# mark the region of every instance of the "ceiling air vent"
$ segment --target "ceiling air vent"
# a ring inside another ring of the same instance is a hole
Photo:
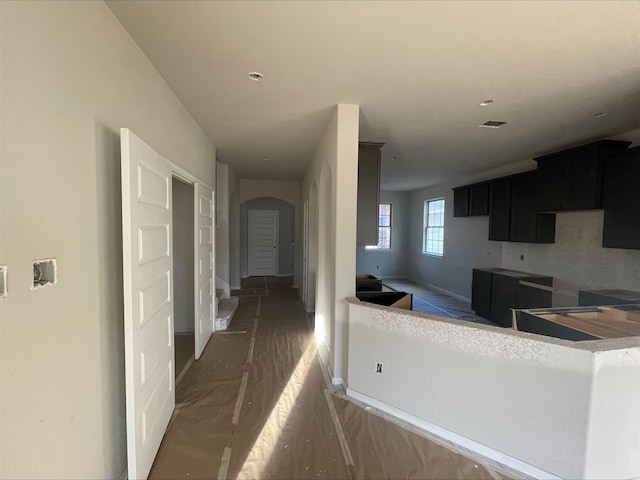
[[[479,126],[479,127],[490,128],[498,128],[503,125],[507,123],[508,122],[496,121],[488,121],[480,125]]]

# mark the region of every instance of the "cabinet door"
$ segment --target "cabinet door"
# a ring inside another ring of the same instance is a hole
[[[489,183],[483,183],[469,187],[469,215],[473,216],[478,215],[489,215]]]
[[[490,320],[501,326],[508,327],[512,327],[512,316],[511,309],[515,307],[516,303],[517,284],[510,281],[500,281],[503,277],[499,275],[494,275],[491,287],[491,311]]]
[[[555,239],[555,214],[540,214],[539,200],[536,171],[512,178],[511,182],[512,186],[510,230],[509,240],[516,242],[543,243],[553,243]]]
[[[605,166],[604,207],[603,247],[631,249],[640,249],[640,148],[635,148],[607,159]]]
[[[523,285],[519,285],[516,298],[515,308],[524,308],[528,309],[535,308],[544,308],[552,306],[552,292],[537,288]]]
[[[539,202],[540,212],[553,212],[562,210],[562,191],[563,163],[561,158],[553,157],[550,158],[538,160],[538,167],[536,172],[540,195]]]
[[[454,196],[454,217],[465,217],[469,215],[469,195],[470,191],[469,187],[464,187],[460,188],[457,188],[453,190]]]
[[[582,149],[571,152],[563,156],[562,199],[562,210],[574,210],[597,209],[602,208],[602,163],[597,146]]]
[[[536,186],[536,174],[532,173],[512,178],[512,204],[510,224],[510,240],[522,242],[535,242],[536,234],[537,193]]]
[[[505,241],[509,240],[510,222],[510,211],[511,207],[510,203],[511,187],[511,179],[504,179],[495,181],[490,184],[489,240],[501,241]]]
[[[489,319],[491,315],[491,289],[492,273],[483,270],[473,269],[472,292],[471,308],[477,315],[487,319]]]
[[[378,213],[380,181],[380,149],[383,144],[360,144],[358,158],[358,181],[357,204],[357,245],[361,246],[370,245],[376,245],[378,242]]]

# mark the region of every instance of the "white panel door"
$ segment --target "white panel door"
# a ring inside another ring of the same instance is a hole
[[[278,260],[278,230],[279,212],[268,210],[249,210],[248,247],[249,260],[249,276],[273,276],[277,274]]]
[[[214,275],[215,268],[214,249],[214,237],[215,233],[214,218],[215,209],[213,191],[209,188],[199,183],[195,185],[197,193],[195,199],[196,203],[195,207],[197,231],[195,238],[195,252],[197,252],[197,265],[195,270],[196,300],[195,351],[195,358],[199,359],[205,347],[213,332],[217,306],[215,294]]]
[[[128,479],[142,479],[147,477],[175,406],[174,377],[173,311],[171,223],[172,219],[171,168],[169,162],[127,129],[121,129],[124,303],[126,403]]]

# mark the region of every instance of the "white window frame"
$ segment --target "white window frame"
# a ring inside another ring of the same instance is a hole
[[[365,246],[365,250],[370,251],[392,251],[392,242],[393,220],[393,205],[389,202],[380,202],[378,210],[378,238],[379,240],[377,245]],[[389,207],[389,225],[380,225],[380,219],[382,215],[381,210],[381,206],[388,205]],[[380,231],[382,229],[389,229],[389,245],[384,247],[380,245],[381,238]]]
[[[444,222],[446,202],[444,196],[439,198],[429,199],[424,202],[423,225],[423,234],[422,253],[426,255],[438,257],[444,257],[444,234],[445,222]],[[436,203],[441,203],[442,206],[441,211],[432,211],[430,207],[433,203],[435,209],[437,208]],[[433,235],[437,230],[439,234]]]

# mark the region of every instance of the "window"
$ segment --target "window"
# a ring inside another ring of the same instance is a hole
[[[373,246],[367,246],[364,248],[371,250],[377,249],[378,250],[390,250],[391,246],[391,204],[385,203],[379,204],[378,227],[378,244]]]
[[[438,256],[443,256],[444,236],[444,223],[445,199],[435,199],[433,200],[425,201],[424,210],[424,226],[423,253]]]

